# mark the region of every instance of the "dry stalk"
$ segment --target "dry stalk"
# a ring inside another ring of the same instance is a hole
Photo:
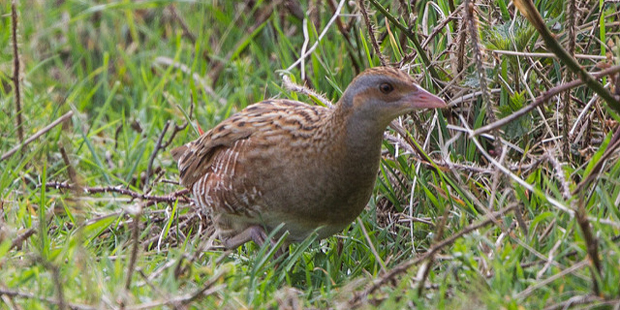
[[[60,307],[61,301],[43,297],[38,294],[34,294],[26,292],[16,291],[18,290],[12,290],[0,288],[0,296],[7,296],[20,298],[27,299],[37,300],[45,302],[51,304],[56,305]],[[71,303],[64,304],[71,309],[82,310],[94,310],[99,308],[93,306],[81,304]]]
[[[162,142],[165,135],[170,125],[170,120],[166,121],[166,122],[158,139],[154,149],[150,157],[149,162],[147,166],[146,174],[144,182],[144,192],[145,190],[146,192],[149,187],[149,181],[151,174],[153,163],[160,149],[162,149]],[[187,122],[186,125],[187,127]]]
[[[382,53],[376,39],[373,25],[369,19],[366,9],[365,0],[358,0],[359,5],[363,18],[365,24],[367,28],[367,31],[371,41],[371,45],[372,45],[374,50],[382,65],[384,66],[388,65],[384,55]]]
[[[360,307],[360,303],[382,286],[392,282],[399,275],[407,272],[412,267],[422,262],[432,255],[434,255],[445,247],[450,245],[463,236],[492,223],[499,217],[511,211],[515,208],[514,204],[496,212],[490,213],[485,216],[485,219],[477,223],[472,224],[455,234],[449,237],[444,239],[440,242],[435,244],[425,253],[415,258],[402,263],[391,270],[386,274],[382,276],[366,289],[363,292],[355,294],[347,303],[353,308]]]
[[[515,112],[508,116],[488,125],[478,128],[472,132],[471,131],[470,137],[474,137],[490,131],[494,130],[507,124],[520,117],[525,115],[543,103],[549,100],[554,96],[568,89],[576,87],[586,83],[580,79],[581,80],[575,80],[565,84],[560,85],[548,90],[540,96],[536,98],[536,100],[527,106]],[[620,66],[616,66],[591,74],[596,78],[598,78],[615,73],[620,71]]]
[[[421,270],[422,270],[422,275],[418,284],[418,291],[417,289],[418,297],[422,295],[425,285],[426,280],[430,273],[431,268],[435,258],[435,253],[428,254],[428,260]],[[447,224],[447,221],[449,217],[449,212],[451,209],[452,204],[447,204],[444,209],[443,216],[440,223],[437,227],[437,231],[434,242],[435,244],[440,243],[444,233],[445,228]]]
[[[581,80],[591,89],[607,102],[608,106],[613,109],[616,113],[620,113],[620,98],[617,98],[591,75],[560,45],[553,34],[550,32],[532,0],[514,0],[513,2],[517,8],[528,20],[534,27],[544,40],[546,47],[556,54],[561,61],[574,73],[578,75]]]
[[[476,14],[474,1],[466,0],[464,1],[465,11],[465,16],[471,42],[472,49],[478,75],[480,89],[482,93],[482,99],[484,108],[486,111],[486,116],[489,123],[493,123],[497,121],[491,100],[486,79],[487,79],[483,61],[482,49],[479,42],[478,20]],[[499,150],[499,139],[495,139],[494,148]],[[492,130],[492,135],[497,138],[499,134],[497,130]]]
[[[70,111],[65,114],[54,121],[47,126],[43,128],[33,135],[26,140],[21,143],[17,146],[11,149],[0,157],[0,161],[4,160],[12,156],[16,152],[50,130],[59,124],[70,118],[74,112]]]
[[[593,294],[599,296],[600,294],[599,279],[602,279],[602,265],[599,256],[598,245],[598,241],[593,232],[589,222],[585,208],[585,202],[582,194],[579,199],[578,203],[578,207],[575,213],[575,217],[579,226],[582,231],[584,240],[586,244],[586,249],[588,254],[589,260],[594,267],[591,274],[592,276],[592,288]]]
[[[17,0],[12,0],[11,5],[11,36],[13,51],[13,76],[12,78],[14,86],[15,102],[18,137],[22,148],[24,145],[24,138],[22,118],[22,96],[20,83],[21,79],[20,74],[20,58],[18,42],[18,24]]]
[[[362,71],[359,61],[355,56],[355,52],[359,52],[359,50],[352,42],[350,33],[349,28],[343,23],[342,18],[336,19],[336,24],[337,28],[347,43],[347,52],[349,55],[356,74],[358,74]],[[328,0],[327,2],[329,6],[333,13],[335,13],[337,8],[337,4],[336,4],[335,0]]]
[[[612,154],[620,147],[620,125],[610,140],[606,150],[591,170],[589,175],[584,178],[575,188],[572,192],[572,194],[577,194],[592,182],[592,181],[597,180],[600,173],[604,165]]]
[[[195,45],[197,40],[195,35],[192,33],[184,19],[179,15],[177,10],[176,9],[174,4],[172,4],[167,7],[171,14],[174,19],[178,22],[181,27],[183,31],[183,35],[190,39],[191,43]]]
[[[562,112],[563,116],[562,133],[563,136],[562,147],[564,161],[570,161],[570,137],[569,133],[570,115],[570,89],[563,94],[563,102],[564,106]],[[568,52],[571,57],[574,57],[576,40],[575,33],[575,15],[579,13],[576,10],[576,0],[569,0],[567,6],[567,17],[568,41]],[[573,75],[567,67],[564,71],[566,79],[573,79]]]
[[[135,264],[138,256],[140,240],[139,241],[140,231],[140,219],[142,212],[143,207],[141,203],[136,204],[137,209],[133,215],[134,219],[133,220],[132,241],[133,239],[132,250],[128,268],[126,281],[125,285],[125,289],[129,290],[131,286],[132,278],[133,274],[135,270]]]
[[[123,188],[122,186],[108,186],[106,187],[81,187],[81,188],[85,194],[108,193],[116,193],[128,196],[134,199],[146,201],[145,207],[150,206],[156,203],[174,203],[177,201],[185,203],[190,203],[191,199],[186,196],[190,191],[187,189],[180,190],[164,196],[143,194]],[[46,188],[65,189],[75,190],[79,186],[65,182],[49,182],[44,185]]]
[[[369,0],[370,3],[378,10],[393,24],[401,31],[405,34],[414,45],[414,46],[426,68],[434,80],[438,81],[441,80],[437,72],[434,67],[429,58],[426,54],[419,41],[415,34],[402,24],[391,14],[376,0]]]

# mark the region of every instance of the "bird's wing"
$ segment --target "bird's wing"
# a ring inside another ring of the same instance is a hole
[[[309,106],[299,102],[286,100],[267,100],[252,105],[230,117],[202,135],[196,140],[170,151],[174,159],[178,163],[181,184],[185,186],[190,187],[202,177],[211,171],[218,158],[227,158],[227,156],[217,156],[221,152],[231,152],[236,142],[248,139],[251,135],[256,135],[269,129],[278,118],[278,115],[287,114],[287,111]]]

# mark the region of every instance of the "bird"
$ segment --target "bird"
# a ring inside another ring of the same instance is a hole
[[[329,108],[286,99],[269,99],[251,105],[231,116],[193,141],[170,151],[178,166],[181,184],[191,191],[196,204],[211,215],[217,236],[226,249],[234,249],[250,241],[262,246],[266,241],[275,242],[267,236],[276,229],[274,239],[288,231],[285,244],[300,242],[316,231],[320,240],[340,232],[356,219],[370,200],[378,173],[384,132],[391,121],[401,115],[420,109],[446,107],[445,101],[417,85],[410,75],[398,69],[390,67],[374,67],[364,71],[353,79],[333,108]]]

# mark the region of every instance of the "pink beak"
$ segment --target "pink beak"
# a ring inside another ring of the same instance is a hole
[[[407,96],[409,100],[412,104],[414,108],[418,109],[427,108],[444,108],[448,105],[440,98],[434,95],[422,88],[418,86],[418,90],[412,93]]]

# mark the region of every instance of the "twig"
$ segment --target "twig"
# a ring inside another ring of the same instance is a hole
[[[363,19],[367,28],[368,34],[370,38],[373,48],[382,65],[385,66],[387,65],[387,60],[386,62],[385,57],[382,53],[375,37],[373,26],[370,21],[369,19],[364,0],[358,0],[359,6],[362,13]]]
[[[27,299],[34,299],[46,302],[50,304],[56,305],[60,305],[60,301],[52,299],[43,297],[38,294],[37,295],[30,293],[0,288],[0,295],[2,295]],[[94,310],[99,308],[88,305],[72,303],[66,303],[65,305],[71,309],[78,310]]]
[[[70,161],[69,157],[65,148],[62,144],[59,144],[59,149],[64,163],[67,169],[67,173],[70,180],[73,184],[77,184],[77,173],[74,168]]]
[[[368,233],[365,227],[363,222],[360,217],[357,217],[357,222],[362,231],[363,234],[376,260],[379,264],[380,265],[382,274],[385,274],[387,271],[385,264],[385,263],[381,257],[376,250]]]
[[[352,43],[351,39],[350,30],[349,32],[350,27],[348,27],[342,22],[342,18],[336,18],[336,24],[337,28],[340,32],[347,43],[347,51],[349,55],[356,74],[359,74],[361,71],[359,61],[355,56],[355,52],[360,53],[360,49]],[[328,0],[327,3],[334,14],[337,7],[335,0]],[[353,21],[356,19],[350,19]]]
[[[467,37],[466,25],[465,18],[461,17],[459,20],[457,31],[457,40],[456,59],[457,57],[456,71],[455,73],[457,78],[459,78],[464,68],[465,56],[465,45]],[[462,16],[465,16],[466,12],[462,12]]]
[[[600,306],[603,304],[611,302],[610,305],[614,303],[618,304],[619,300],[605,300],[599,296],[587,295],[577,295],[579,296],[574,296],[565,301],[549,306],[542,310],[571,309],[575,309],[576,306],[584,304],[589,304],[597,302],[601,302],[599,304],[595,304]],[[587,307],[584,309],[595,309],[598,307]]]
[[[0,157],[0,161],[7,159],[20,149],[38,138],[42,135],[49,131],[56,126],[69,118],[73,115],[73,111],[70,111],[63,115],[47,126],[43,128],[22,143],[15,147],[11,149]]]
[[[517,8],[529,21],[537,30],[545,42],[546,46],[558,56],[565,64],[568,68],[580,77],[590,89],[597,93],[600,97],[606,101],[610,108],[616,111],[616,113],[620,113],[620,103],[619,98],[615,98],[603,85],[599,83],[583,68],[569,54],[557,41],[554,36],[547,27],[540,14],[531,0],[515,0],[513,2]]]
[[[384,14],[387,19],[398,28],[410,39],[422,60],[426,68],[431,75],[435,80],[440,80],[440,78],[417,38],[407,27],[403,25],[396,19],[376,0],[369,0],[370,3],[383,14]]]
[[[603,154],[598,160],[594,166],[590,171],[589,175],[584,178],[574,189],[571,194],[575,194],[579,192],[584,188],[590,184],[593,180],[597,179],[599,174],[601,171],[603,166],[607,161],[607,160],[620,146],[620,125],[610,140],[606,150]]]
[[[172,4],[168,6],[168,8],[172,16],[179,24],[183,30],[183,34],[189,38],[191,42],[195,45],[196,43],[196,36],[192,33],[187,24],[178,13],[174,5],[175,4]]]
[[[513,173],[507,168],[502,165],[493,157],[486,151],[475,136],[470,131],[470,140],[475,144],[478,149],[489,162],[501,170],[505,174],[529,191],[533,193],[541,193],[535,190],[533,186],[518,176]],[[574,210],[566,207],[562,203],[555,199],[541,194],[544,198],[548,202],[557,209],[567,213],[574,217]],[[465,121],[461,115],[459,115],[463,123],[467,126]]]
[[[143,304],[125,307],[126,310],[140,310],[149,309],[157,307],[161,307],[166,305],[181,306],[186,305],[202,296],[207,296],[211,295],[226,286],[225,284],[216,286],[212,286],[219,281],[228,271],[224,270],[212,276],[212,278],[199,289],[192,293],[172,298],[147,303]]]
[[[547,101],[559,93],[571,88],[585,84],[582,80],[576,80],[551,88],[540,96],[536,98],[536,100],[527,106],[515,112],[508,116],[488,125],[478,128],[471,133],[469,137],[474,137],[505,125],[533,110],[541,104]],[[594,77],[599,78],[613,73],[620,72],[620,66],[615,66],[608,69],[592,74]]]
[[[287,75],[283,75],[282,78],[283,82],[283,86],[287,89],[291,91],[303,94],[318,99],[321,103],[330,108],[334,105],[326,98],[322,95],[311,89],[310,88],[293,83]]]
[[[467,226],[466,228],[434,245],[425,253],[413,259],[407,261],[395,267],[388,273],[381,277],[361,293],[355,294],[355,296],[348,301],[348,304],[353,307],[357,306],[360,302],[379,288],[392,280],[397,276],[408,271],[410,267],[414,266],[440,251],[443,248],[453,243],[461,237],[489,224],[494,222],[498,217],[514,209],[516,205],[512,205],[496,212],[490,213],[485,216],[485,219],[478,223]]]
[[[304,41],[302,45],[301,51],[300,55],[304,55],[307,49],[308,43],[309,45],[308,23],[309,23],[308,19],[304,18],[302,21],[302,32],[304,37]],[[301,73],[300,76],[302,81],[306,81],[305,70],[305,58],[301,58],[301,63],[300,68]]]
[[[166,142],[162,144],[161,148],[166,149],[171,143],[175,137],[178,132],[185,130],[189,124],[193,115],[194,109],[194,104],[193,95],[191,95],[190,103],[190,107],[189,111],[186,115],[188,118],[183,124],[179,125],[175,124],[173,131]],[[177,107],[183,114],[184,112],[178,104],[177,103]]]
[[[17,125],[18,136],[20,143],[20,148],[28,144],[24,144],[24,135],[23,131],[21,99],[20,74],[20,59],[18,42],[17,35],[18,21],[17,4],[17,0],[12,0],[11,5],[11,32],[12,30],[11,36],[13,48],[13,76],[12,78],[14,86],[15,102]]]
[[[125,289],[128,290],[130,289],[133,274],[135,270],[135,265],[139,249],[140,223],[140,219],[142,212],[142,205],[138,203],[136,206],[137,209],[134,214],[133,225],[132,238],[133,242],[131,255],[128,268],[126,281],[125,285]]]
[[[571,91],[570,89],[563,93],[563,97],[562,100],[564,105],[562,113],[563,118],[562,133],[563,137],[562,144],[563,156],[565,161],[569,161],[571,157],[570,146],[569,124],[570,122],[570,99]],[[567,6],[567,20],[568,38],[569,42],[568,47],[568,52],[571,57],[574,57],[576,40],[575,33],[575,15],[579,13],[576,10],[576,0],[569,0]],[[565,78],[573,79],[573,74],[567,69],[565,69]]]
[[[547,58],[551,57],[553,58],[557,58],[557,55],[552,53],[541,53],[527,52],[523,52],[504,50],[489,50],[490,52],[498,54],[527,57],[534,57]],[[580,54],[575,54],[574,57],[579,59],[600,60],[605,60],[608,58],[605,56],[596,55]]]
[[[162,149],[162,142],[165,135],[170,125],[170,120],[166,121],[166,122],[158,139],[154,149],[150,157],[150,159],[147,167],[146,174],[144,182],[144,190],[146,191],[147,188],[149,188],[149,181],[151,173],[153,163],[160,149]]]
[[[449,13],[451,14],[450,15],[442,19],[440,23],[435,26],[431,32],[421,44],[422,48],[426,48],[427,46],[442,30],[447,29],[446,26],[449,22],[454,21],[459,19],[457,15],[459,14],[463,6],[462,4]]]
[[[594,295],[600,295],[598,280],[602,278],[602,267],[598,252],[598,241],[593,233],[588,220],[585,208],[585,202],[582,194],[579,199],[575,217],[580,228],[583,234],[583,238],[586,244],[586,248],[588,255],[590,261],[594,267],[592,273],[592,290]]]
[[[476,66],[480,88],[482,95],[482,102],[483,106],[486,111],[486,116],[489,122],[493,123],[497,121],[491,101],[486,79],[486,70],[483,65],[482,54],[479,43],[478,24],[475,9],[475,4],[469,0],[464,0],[464,6],[465,16],[470,38]],[[499,151],[499,139],[496,139],[493,147]],[[499,137],[499,134],[495,128],[492,132],[493,137]]]
[[[191,202],[190,198],[183,196],[189,193],[189,189],[184,189],[165,196],[151,195],[138,193],[124,188],[121,186],[111,186],[107,187],[81,187],[85,194],[104,193],[112,192],[128,196],[134,199],[138,199],[148,201],[145,207],[160,202],[173,203],[177,201],[187,203]],[[45,184],[45,188],[68,189],[76,189],[75,185],[64,182],[50,182]]]
[[[306,53],[302,54],[300,58],[287,68],[285,71],[289,71],[291,70],[301,63],[303,59],[304,59],[314,52],[314,51],[318,46],[321,41],[331,26],[339,16],[341,10],[344,5],[345,0],[341,0],[334,14],[325,27],[317,39],[317,40],[310,48]]]
[[[562,195],[565,200],[569,200],[571,197],[570,187],[565,175],[564,174],[564,170],[562,169],[562,165],[555,157],[550,150],[547,150],[546,157],[552,165],[556,174],[556,178],[559,182],[561,190]]]
[[[45,268],[50,269],[52,273],[52,278],[57,294],[57,303],[59,310],[65,310],[67,305],[65,301],[63,287],[60,278],[60,274],[58,266],[55,265],[47,261],[42,258],[37,259],[43,264]]]
[[[515,296],[515,299],[523,299],[530,295],[536,290],[554,281],[563,277],[588,265],[589,261],[586,259],[569,267],[554,275],[548,278],[533,285],[522,291]]]
[[[30,237],[36,233],[36,229],[34,228],[29,228],[27,231],[22,234],[18,236],[13,240],[9,249],[10,250],[14,249],[12,248],[17,248],[23,242]]]
[[[422,273],[422,277],[419,277],[420,280],[418,284],[418,288],[417,292],[418,296],[422,295],[424,288],[424,284],[430,273],[431,268],[433,263],[435,259],[435,253],[428,254],[428,262],[420,269],[420,273]],[[447,224],[447,221],[449,217],[449,213],[451,204],[447,204],[444,209],[443,216],[440,223],[437,227],[437,232],[435,238],[434,243],[439,243],[443,237],[444,231]]]

